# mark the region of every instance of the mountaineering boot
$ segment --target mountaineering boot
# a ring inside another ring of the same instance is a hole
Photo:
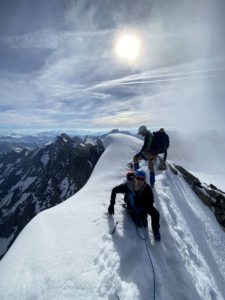
[[[160,241],[161,237],[159,230],[154,230],[153,233],[155,240]]]
[[[134,163],[134,171],[138,170],[139,168],[139,163]]]
[[[154,171],[152,172],[150,172],[150,183],[151,187],[154,187],[155,179],[155,175]]]

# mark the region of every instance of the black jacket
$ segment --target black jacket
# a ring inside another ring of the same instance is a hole
[[[154,139],[153,137],[154,143],[154,148],[157,150],[161,150],[163,151],[169,148],[170,140],[169,142],[169,137],[165,132],[155,131],[157,132],[153,132]]]
[[[138,191],[134,191],[132,182],[126,182],[113,188],[112,190],[110,204],[115,205],[116,194],[119,193],[126,194],[128,197],[131,193],[132,194],[133,200],[133,207],[134,211],[140,212],[147,213],[151,210],[154,202],[154,198],[153,193],[151,188],[148,184],[144,183],[146,184]]]

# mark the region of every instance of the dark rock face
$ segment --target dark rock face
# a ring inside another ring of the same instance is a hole
[[[200,198],[202,202],[210,208],[214,213],[217,220],[224,230],[225,230],[225,193],[212,184],[208,185],[201,183],[199,179],[194,176],[189,172],[182,167],[181,166],[168,164],[171,171],[176,175],[181,174],[188,184],[190,184],[192,189],[196,195]]]
[[[81,189],[85,185],[104,149],[101,139],[96,138],[94,143],[83,143],[79,137],[72,138],[64,133],[56,138],[53,142],[30,151],[25,149],[19,153],[15,152],[0,155],[0,257],[2,257],[26,224],[37,214],[41,211],[54,206],[64,201]]]
[[[198,178],[193,175],[181,166],[175,165],[175,167],[183,176],[186,181],[191,185],[197,186],[201,187],[201,183]]]

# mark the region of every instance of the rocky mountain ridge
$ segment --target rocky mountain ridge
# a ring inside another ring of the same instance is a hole
[[[96,138],[94,143],[84,142],[78,137],[72,138],[66,134],[62,134],[53,141],[45,145],[32,150],[25,149],[20,152],[11,152],[0,156],[0,252],[0,257],[2,257],[24,226],[39,212],[56,205],[67,199],[81,189],[87,181],[91,174],[94,167],[104,150],[101,139]]]
[[[191,187],[193,191],[205,205],[209,207],[213,212],[218,222],[221,226],[225,232],[225,192],[224,192],[220,189],[218,189],[215,185],[211,184],[207,185],[208,184],[203,183],[196,177],[184,168],[181,166],[174,164],[168,164],[171,171],[176,175],[181,175],[184,179]]]

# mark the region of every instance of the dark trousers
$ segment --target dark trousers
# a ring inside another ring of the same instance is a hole
[[[167,149],[165,149],[164,152],[164,158],[163,158],[165,162],[167,158]]]
[[[159,230],[160,226],[159,219],[160,219],[160,215],[157,209],[153,206],[148,210],[147,214],[148,213],[151,217],[151,223],[153,232],[157,232]]]

